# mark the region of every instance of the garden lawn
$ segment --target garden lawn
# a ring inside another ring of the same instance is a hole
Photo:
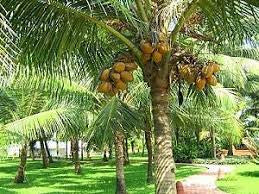
[[[100,160],[84,161],[82,165],[82,175],[75,175],[73,169],[74,171],[71,161],[57,161],[51,165],[49,169],[42,169],[42,165],[40,160],[34,161],[29,160],[27,164],[27,182],[24,184],[14,184],[13,181],[19,162],[16,158],[15,160],[0,160],[0,193],[6,194],[13,193],[33,194],[44,193],[75,193],[98,194],[115,194],[115,165],[113,161],[105,163]],[[147,194],[154,193],[154,185],[146,185],[146,158],[138,157],[131,157],[131,164],[125,167],[127,189],[129,194]],[[199,173],[205,170],[204,168],[196,167],[192,166],[178,165],[176,170],[178,180],[194,174]]]
[[[244,165],[237,165],[235,169],[231,174],[226,176],[224,179],[217,181],[217,184],[220,189],[228,193],[235,194],[259,194],[259,165],[253,164],[248,164]]]

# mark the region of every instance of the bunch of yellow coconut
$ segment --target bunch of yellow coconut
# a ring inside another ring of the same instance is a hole
[[[140,48],[142,52],[142,61],[145,65],[146,64],[152,60],[153,61],[157,64],[158,64],[162,61],[163,57],[164,54],[170,50],[169,44],[168,43],[164,41],[160,41],[156,46],[153,46],[151,42],[147,40],[142,40],[140,43]]]
[[[138,68],[137,64],[133,62],[129,62],[125,63],[126,62],[119,61],[114,64],[112,68],[107,69],[103,70],[100,76],[101,83],[99,84],[98,89],[99,92],[102,93],[112,96],[116,95],[119,91],[123,91],[127,89],[127,83],[133,81],[133,71],[137,69]]]
[[[194,83],[195,83],[196,88],[198,91],[202,91],[205,88],[206,84],[213,86],[216,86],[218,82],[217,83],[217,79],[215,75],[219,70],[220,72],[220,68],[218,64],[214,62],[208,62],[207,64],[201,67],[189,64],[182,65],[179,67],[179,71],[180,77],[189,83],[189,84]]]

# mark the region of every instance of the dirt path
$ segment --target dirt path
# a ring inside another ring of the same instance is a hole
[[[233,170],[232,167],[223,165],[198,165],[200,166],[204,166],[209,169],[205,172],[198,175],[194,175],[187,178],[183,181],[182,182],[184,192],[178,192],[178,194],[224,194],[224,192],[219,190],[216,185],[216,181],[219,177],[222,178],[225,174],[230,172]]]

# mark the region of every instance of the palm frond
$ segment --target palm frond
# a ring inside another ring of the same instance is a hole
[[[134,132],[136,128],[140,128],[144,125],[142,125],[143,119],[141,119],[141,115],[135,110],[131,107],[121,101],[116,97],[113,97],[108,103],[104,105],[104,106],[97,115],[91,131],[90,133],[94,134],[97,143],[101,145],[105,142],[109,142],[112,138],[113,134],[116,130],[120,130],[124,132],[125,133],[129,133]]]
[[[11,27],[11,25],[7,19],[6,18],[7,13],[6,12],[5,8],[3,7],[1,3],[0,4],[0,68],[0,86],[2,85],[6,85],[8,79],[7,78],[12,76],[14,69],[14,64],[15,58],[17,54],[18,49],[15,44],[16,34]]]
[[[259,31],[258,25],[257,25],[259,17],[259,6],[249,1],[241,0],[213,0],[211,1],[207,0],[203,0],[198,4],[201,10],[206,19],[203,25],[205,34],[210,34],[223,50],[224,52],[224,47],[235,52],[240,48],[244,47],[245,43],[249,43],[251,49],[256,48],[255,57],[258,50],[257,35]],[[210,46],[217,47],[214,41]]]
[[[59,107],[55,108],[32,115],[25,117],[21,119],[18,119],[5,125],[4,129],[8,131],[8,132],[20,134],[26,139],[35,139],[41,136],[41,132],[42,130],[48,134],[55,133],[53,132],[65,130],[66,127],[70,125],[75,121],[72,120],[77,118],[75,116],[73,107],[72,107],[67,104],[62,104],[64,105],[59,105]]]

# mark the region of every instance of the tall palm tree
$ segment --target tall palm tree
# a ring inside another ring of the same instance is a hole
[[[109,102],[104,104],[97,115],[92,128],[93,129],[88,132],[93,135],[96,143],[100,145],[106,143],[110,143],[112,138],[114,143],[115,148],[116,168],[116,193],[126,194],[126,187],[124,173],[124,144],[125,134],[131,133],[137,129],[143,127],[141,116],[134,108],[128,105],[120,99],[114,96]]]
[[[159,0],[155,1],[145,0],[128,0],[124,1],[104,0],[89,0],[85,1],[77,0],[70,1],[54,0],[49,1],[33,0],[3,0],[2,3],[11,14],[12,23],[19,32],[22,51],[20,63],[25,64],[33,60],[33,68],[39,71],[56,74],[68,74],[72,68],[75,73],[87,73],[96,76],[102,67],[111,65],[118,53],[131,52],[142,71],[145,79],[151,89],[150,93],[152,100],[155,141],[156,193],[175,193],[175,169],[172,152],[170,121],[168,116],[169,108],[169,102],[170,74],[171,70],[181,59],[177,57],[179,48],[188,50],[193,45],[200,47],[201,52],[204,45],[214,52],[225,52],[227,47],[228,52],[233,54],[237,45],[242,45],[246,40],[252,45],[257,33],[256,22],[258,18],[258,0],[205,0],[181,1]],[[171,46],[165,54],[161,63],[158,67],[151,61],[145,65],[141,58],[141,51],[138,46],[142,39],[150,40],[154,46],[162,39]],[[188,19],[195,15],[201,15],[203,20],[196,22]],[[203,41],[203,45],[196,41]]]

